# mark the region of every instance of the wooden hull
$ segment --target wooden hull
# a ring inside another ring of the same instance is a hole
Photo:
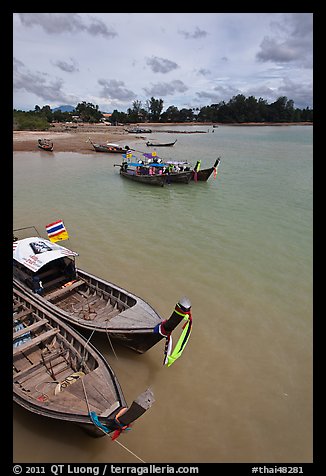
[[[126,152],[124,149],[119,149],[111,148],[99,145],[92,144],[96,152],[110,153],[114,153],[123,154]]]
[[[196,172],[192,171],[192,175],[191,180],[203,181],[207,181],[213,172],[214,171],[214,167],[212,167],[208,169],[199,170],[201,171],[197,172],[197,178],[195,178],[195,173]]]
[[[177,140],[173,141],[175,142],[167,143],[156,143],[158,144],[148,142],[145,144],[149,147],[171,147],[175,144]]]
[[[133,174],[128,172],[121,169],[120,171],[120,175],[130,180],[141,183],[150,185],[159,186],[163,186],[166,182],[166,176],[162,174],[163,175],[155,174],[157,175],[153,175]]]
[[[172,183],[183,183],[188,184],[192,178],[192,171],[184,171],[186,172],[181,172],[171,173],[166,175],[166,182],[167,184]]]
[[[26,282],[26,276],[20,268],[14,266],[14,286],[22,292],[28,295],[33,301],[41,304],[57,317],[69,323],[81,328],[104,333],[128,347],[140,353],[145,352],[159,341],[153,333],[154,327],[162,322],[161,316],[147,303],[142,299],[121,288],[114,284],[90,274],[77,268],[75,279],[53,271],[52,275],[48,275],[49,271],[38,274],[43,283],[44,290],[43,295],[35,293]]]
[[[42,150],[49,151],[53,151],[53,143],[41,140],[40,138],[38,142],[38,147]]]
[[[194,171],[192,171],[192,175],[191,179],[193,180],[200,181],[207,181],[218,165],[219,163],[219,157],[215,162],[213,166],[207,169],[203,169],[198,171],[197,174],[197,178]]]
[[[127,406],[119,383],[112,369],[102,355],[78,333],[48,310],[18,290],[13,288],[13,401],[31,412],[45,417],[77,424],[94,436],[103,436],[105,433],[92,423],[88,412],[95,411],[102,423],[107,422],[107,418],[114,418],[119,411]]]

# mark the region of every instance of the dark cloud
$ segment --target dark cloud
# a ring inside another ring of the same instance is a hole
[[[148,58],[146,62],[151,68],[154,73],[167,73],[178,68],[179,66],[174,62],[170,60],[153,56],[150,58]]]
[[[292,62],[307,68],[312,66],[312,33],[313,27],[312,18],[312,14],[298,13],[287,17],[283,23],[279,23],[273,22],[275,33],[274,37],[267,36],[262,40],[259,51],[256,56],[257,60],[263,62],[288,63]]]
[[[72,58],[70,63],[60,60],[55,61],[52,63],[60,69],[66,72],[71,73],[79,71],[77,64]]]
[[[132,100],[136,98],[136,94],[130,90],[126,89],[123,81],[113,80],[115,79],[109,80],[99,79],[98,82],[102,87],[101,93],[100,93],[103,97],[116,100],[124,101],[128,101]]]
[[[188,90],[189,88],[180,80],[173,80],[172,82],[166,83],[163,82],[154,84],[151,88],[143,88],[147,95],[156,96],[163,96],[172,95],[176,93],[182,93]]]
[[[58,78],[50,80],[47,74],[40,72],[33,72],[27,69],[20,60],[14,59],[13,78],[13,89],[17,91],[22,90],[33,94],[46,102],[63,102],[68,103],[77,100],[75,96],[65,94],[62,88],[63,88],[64,83],[62,79]]]
[[[87,14],[86,21],[77,13],[18,13],[18,14],[23,25],[28,27],[39,26],[43,28],[47,33],[52,34],[65,33],[63,32],[75,33],[83,31],[95,36],[101,35],[107,38],[113,38],[118,35],[113,29],[110,29],[101,21]]]
[[[218,103],[222,101],[227,101],[232,97],[242,92],[238,89],[230,85],[225,86],[217,85],[211,90],[200,91],[196,93],[196,95],[198,99],[207,100],[211,102],[212,103]]]
[[[196,27],[194,31],[195,32],[188,32],[183,30],[179,30],[178,33],[182,35],[186,39],[197,39],[201,38],[206,37],[208,33],[206,31],[198,29],[200,28],[198,27]]]
[[[211,75],[211,71],[203,68],[202,68],[198,70],[197,69],[197,74],[202,76],[207,77]]]

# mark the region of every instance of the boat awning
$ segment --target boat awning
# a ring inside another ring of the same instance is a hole
[[[31,237],[13,242],[13,259],[26,267],[35,273],[46,264],[59,258],[67,256],[78,256],[78,253],[68,249],[41,237]]]

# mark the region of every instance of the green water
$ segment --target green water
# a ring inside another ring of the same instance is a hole
[[[13,161],[14,177],[14,228],[34,225],[46,238],[45,225],[59,219],[63,220],[71,239],[63,244],[79,252],[78,265],[94,274],[108,279],[143,297],[164,316],[168,317],[180,296],[187,295],[192,300],[193,332],[184,354],[170,369],[162,367],[163,344],[140,356],[121,348],[116,349],[119,359],[115,359],[105,339],[95,338],[95,342],[107,357],[117,373],[129,403],[149,385],[153,386],[156,402],[150,411],[141,418],[121,441],[147,462],[312,462],[312,290],[313,128],[308,126],[268,127],[243,127],[221,126],[215,130],[210,127],[195,127],[208,132],[204,134],[183,134],[153,133],[149,138],[164,142],[179,139],[174,147],[156,150],[161,158],[202,160],[202,168],[211,166],[217,156],[221,157],[218,176],[205,183],[173,184],[160,188],[134,183],[121,177],[113,164],[120,161],[119,156],[102,154],[46,153],[36,149],[34,153],[15,153]],[[14,461],[138,462],[128,453],[109,441],[91,441],[77,429],[68,426],[62,437],[60,425],[54,422],[42,426],[37,417],[15,408],[14,423]],[[127,143],[135,149],[149,152],[144,140],[132,141],[128,135]],[[41,442],[42,454],[35,454],[35,446]]]

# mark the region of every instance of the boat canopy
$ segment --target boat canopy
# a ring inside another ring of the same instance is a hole
[[[26,267],[35,273],[46,264],[57,259],[67,256],[78,256],[78,253],[68,249],[41,237],[31,237],[19,240],[13,242],[13,259]]]
[[[140,167],[150,168],[148,167],[162,167],[166,166],[166,164],[160,163],[147,163],[131,162],[127,162],[128,167],[129,166]]]

